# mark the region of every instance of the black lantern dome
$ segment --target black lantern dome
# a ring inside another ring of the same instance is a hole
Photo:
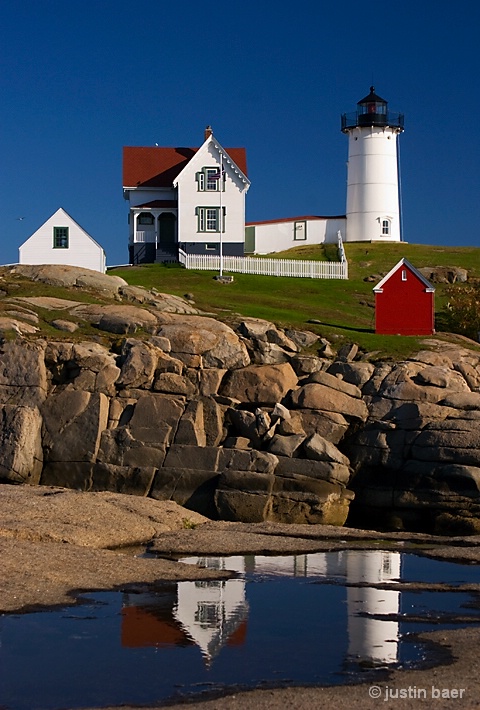
[[[342,131],[345,132],[352,128],[365,126],[370,127],[376,126],[379,127],[390,127],[397,128],[403,131],[404,119],[403,114],[395,113],[388,111],[388,102],[375,93],[375,87],[371,85],[369,94],[357,103],[357,111],[352,114],[342,114]]]

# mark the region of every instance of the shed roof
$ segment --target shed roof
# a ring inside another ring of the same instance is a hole
[[[421,273],[421,272],[412,265],[406,258],[402,258],[386,275],[373,289],[374,292],[382,292],[384,286],[393,275],[402,267],[409,269],[411,273],[415,275],[423,284],[428,292],[435,292],[435,288],[431,284]]]

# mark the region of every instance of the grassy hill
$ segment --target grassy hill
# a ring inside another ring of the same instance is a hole
[[[349,280],[298,279],[234,274],[234,283],[226,285],[215,281],[213,272],[186,270],[177,265],[147,265],[114,269],[110,272],[123,277],[129,284],[140,285],[181,296],[191,293],[197,306],[227,322],[238,314],[267,319],[282,327],[287,326],[310,329],[334,342],[353,341],[369,352],[374,352],[381,357],[405,357],[420,347],[421,338],[374,335],[374,302],[373,287],[402,257],[406,257],[415,267],[454,266],[468,269],[470,279],[480,278],[480,248],[440,247],[409,244],[381,244],[357,243],[345,245],[349,268]],[[326,260],[337,260],[335,245],[308,247],[302,246],[275,255],[284,258]],[[436,284],[436,313],[441,312],[446,300],[444,284]],[[372,276],[376,277],[374,281],[363,280]]]

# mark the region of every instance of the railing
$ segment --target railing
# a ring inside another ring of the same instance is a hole
[[[156,241],[156,236],[155,231],[139,231],[137,230],[134,237],[134,242],[139,243],[151,243]]]
[[[374,126],[399,128],[403,131],[404,125],[404,114],[396,112],[388,111],[382,114],[378,113],[372,114],[355,112],[342,114],[341,119],[341,130],[344,132],[350,128],[353,128],[359,126]]]
[[[179,261],[188,269],[219,271],[222,265],[222,271],[238,273],[303,278],[332,279],[348,279],[348,265],[346,260],[338,262],[305,261],[270,258],[248,257],[229,256],[199,255],[186,254],[183,250],[179,250]]]

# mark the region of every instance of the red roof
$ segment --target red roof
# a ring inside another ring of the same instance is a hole
[[[141,185],[147,187],[171,187],[174,180],[197,152],[199,148],[165,147],[123,147],[123,187],[136,187]],[[225,149],[231,159],[245,175],[247,175],[246,152],[244,148]]]

